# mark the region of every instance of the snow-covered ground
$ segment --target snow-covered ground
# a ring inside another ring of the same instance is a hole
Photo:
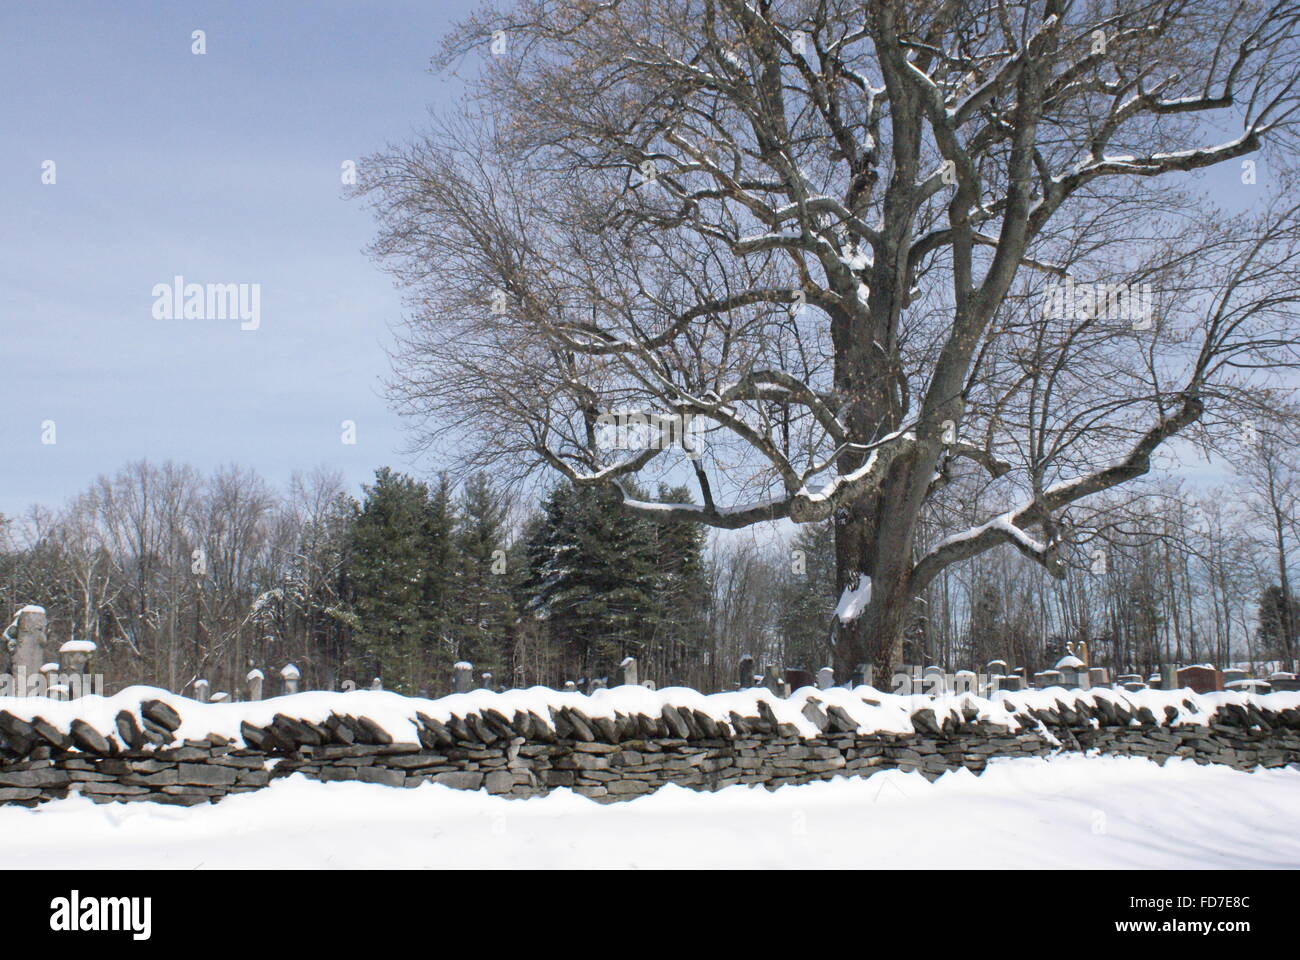
[[[672,786],[637,800],[602,806],[562,789],[544,798],[515,801],[428,784],[411,790],[356,783],[316,783],[299,776],[205,807],[183,808],[141,803],[98,805],[77,797],[34,809],[0,808],[0,868],[155,867],[192,869],[266,867],[965,867],[1300,867],[1300,767],[1248,773],[1176,759],[1161,767],[1145,759],[1062,756],[1051,759],[994,760],[980,778],[962,770],[929,783],[919,775],[888,771],[864,780],[844,779],[767,791],[736,786],[710,795]]]

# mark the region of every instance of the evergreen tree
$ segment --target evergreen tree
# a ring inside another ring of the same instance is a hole
[[[706,640],[709,586],[703,558],[704,530],[696,526],[659,524],[618,511],[611,492],[562,486],[553,490],[542,505],[542,512],[529,523],[525,534],[527,573],[523,585],[525,615],[544,620],[552,642],[562,649],[562,663],[571,677],[609,677],[625,656],[637,656],[644,671],[664,682],[686,683],[701,662]],[[660,497],[682,503],[690,497],[684,489],[660,489]]]
[[[1258,649],[1263,658],[1286,660],[1294,646],[1295,637],[1287,637],[1287,624],[1300,624],[1300,604],[1293,596],[1288,603],[1284,602],[1282,588],[1277,585],[1269,585],[1262,593],[1259,600],[1257,637]],[[1290,606],[1290,618],[1285,615],[1287,606]]]
[[[513,617],[513,606],[510,587],[513,574],[507,550],[505,525],[507,509],[499,491],[495,490],[486,474],[479,474],[467,480],[460,499],[455,534],[455,574],[451,607],[455,612],[453,631],[457,658],[473,663],[477,672],[491,672],[498,682],[509,682],[505,672],[511,668],[510,633]]]
[[[358,632],[356,644],[367,667],[383,678],[386,687],[411,694],[435,681],[444,681],[450,674],[451,653],[447,638],[452,519],[448,486],[444,477],[435,490],[405,475],[381,467],[374,484],[364,488],[364,498],[353,521],[348,554],[347,585]]]
[[[702,666],[708,627],[708,608],[711,598],[708,576],[704,561],[705,531],[702,525],[674,524],[653,524],[649,531],[653,541],[654,593],[653,615],[648,620],[653,629],[649,647],[642,655],[648,667],[666,683],[686,684],[690,674]],[[688,503],[692,498],[685,487],[660,487],[659,502]]]
[[[829,662],[828,638],[831,618],[836,607],[834,534],[831,523],[801,524],[791,543],[790,562],[782,583],[779,626],[783,640],[785,660],[788,665],[813,671]]]
[[[577,488],[567,484],[556,487],[543,503],[540,522],[533,526],[527,547],[528,565],[526,611],[547,622],[552,641],[563,647],[563,665],[577,677],[608,676],[623,657],[637,654],[653,632],[655,611],[654,543],[649,523],[617,510],[608,491]]]

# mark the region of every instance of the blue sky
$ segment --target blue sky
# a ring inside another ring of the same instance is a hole
[[[235,460],[281,485],[295,468],[330,465],[356,484],[382,464],[412,468],[400,452],[405,435],[381,395],[389,324],[400,315],[400,294],[361,250],[374,233],[369,214],[360,203],[343,199],[341,165],[419,130],[429,110],[454,102],[462,91],[454,78],[429,73],[428,62],[448,24],[470,10],[469,0],[353,2],[56,3],[0,5],[0,103],[6,147],[0,155],[0,200],[5,228],[0,241],[0,317],[4,362],[0,386],[0,513],[15,515],[35,501],[54,505],[133,458],[174,459],[205,469]],[[242,331],[238,320],[155,320],[151,289],[179,274],[196,283],[260,283],[261,328]],[[357,444],[340,442],[344,419],[357,423]],[[191,53],[194,29],[206,31],[206,54]],[[54,160],[56,183],[42,184],[42,164]],[[41,443],[46,420],[55,421],[55,444]]]
[[[355,486],[383,464],[420,473],[430,467],[402,456],[406,434],[381,394],[390,324],[402,313],[399,292],[361,251],[375,231],[367,209],[342,197],[341,164],[409,137],[424,125],[428,112],[454,104],[463,91],[454,77],[429,73],[428,61],[449,25],[472,9],[472,0],[113,3],[47,1],[39,4],[0,3],[0,108],[6,148],[0,155],[0,291],[4,372],[0,383],[0,514],[17,515],[33,503],[59,504],[101,474],[138,458],[186,461],[205,471],[232,461],[249,465],[280,486],[294,469],[334,466]],[[261,284],[261,324],[256,331],[241,330],[238,319],[155,319],[152,288],[180,274],[189,282]],[[1243,195],[1235,170],[1222,173],[1211,198],[1232,207]],[[341,443],[344,420],[356,422],[356,445]],[[206,54],[191,53],[195,29],[205,30]],[[53,160],[57,182],[42,184],[43,163]],[[56,444],[42,443],[44,422],[54,421]],[[1189,471],[1218,479],[1218,468]]]

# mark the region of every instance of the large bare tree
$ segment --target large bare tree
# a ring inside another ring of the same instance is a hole
[[[1148,473],[1159,448],[1224,439],[1294,360],[1292,309],[1299,285],[1296,207],[1279,172],[1295,146],[1298,4],[1164,0],[909,0],[524,0],[474,16],[448,37],[437,64],[448,69],[482,52],[466,109],[419,138],[370,158],[359,190],[373,201],[382,228],[373,251],[411,294],[395,357],[394,394],[427,445],[446,445],[469,465],[522,473],[551,470],[577,484],[617,488],[625,510],[731,529],[773,520],[834,521],[842,617],[834,619],[836,673],[897,664],[914,600],[945,567],[1007,544],[1061,575],[1060,548],[1073,537],[1072,505]],[[703,447],[611,442],[609,415],[626,409],[694,419]],[[672,470],[695,477],[699,502],[665,505],[637,500],[628,481]],[[961,517],[964,530],[928,543],[917,532],[930,516]],[[1232,193],[1221,211],[1194,191],[1216,165],[1215,185]],[[1001,504],[991,515],[970,516],[977,487]]]

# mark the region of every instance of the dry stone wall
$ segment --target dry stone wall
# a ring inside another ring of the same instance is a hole
[[[182,715],[164,699],[142,699],[134,709],[119,709],[109,730],[76,716],[58,724],[27,709],[28,717],[0,709],[0,803],[32,805],[78,793],[95,801],[147,801],[190,806],[261,788],[281,777],[299,774],[322,781],[356,781],[403,788],[433,783],[522,799],[564,787],[601,802],[638,797],[669,783],[697,790],[715,790],[739,783],[771,788],[844,776],[867,776],[882,770],[916,771],[930,779],[963,768],[979,774],[994,757],[1043,757],[1061,750],[1147,757],[1161,763],[1173,756],[1246,770],[1300,763],[1300,698],[1278,701],[1280,695],[1205,702],[1187,690],[1181,704],[1160,709],[1093,692],[1059,690],[1028,703],[1005,702],[999,714],[975,698],[936,702],[907,713],[907,730],[868,730],[843,707],[806,693],[798,700],[800,723],[780,719],[771,701],[755,697],[753,715],[664,703],[658,715],[637,711],[596,717],[571,704],[505,713],[491,707],[434,717],[418,709],[413,712],[414,743],[395,738],[387,723],[340,709],[294,716],[295,697],[279,698],[269,723],[240,722],[239,734],[181,738]],[[789,719],[789,702],[779,704]]]

